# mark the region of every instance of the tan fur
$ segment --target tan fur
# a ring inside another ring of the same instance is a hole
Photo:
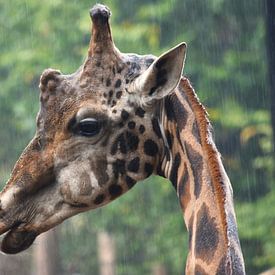
[[[200,124],[198,124],[202,142],[202,146],[207,153],[208,160],[208,164],[210,167],[210,171],[215,187],[216,194],[218,199],[220,212],[222,217],[224,230],[224,236],[227,240],[227,225],[225,209],[225,201],[226,195],[221,183],[222,183],[223,179],[220,170],[220,165],[218,159],[220,157],[215,145],[212,140],[210,127],[209,129],[210,123],[207,112],[203,105],[200,102],[193,88],[190,83],[190,82],[187,78],[183,78],[179,84],[182,85],[194,112]]]

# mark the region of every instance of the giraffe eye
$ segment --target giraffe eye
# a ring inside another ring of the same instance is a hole
[[[77,128],[77,132],[79,135],[88,136],[90,137],[93,136],[97,135],[100,131],[102,126],[101,122],[93,118],[85,118],[87,119],[83,119],[78,123]]]

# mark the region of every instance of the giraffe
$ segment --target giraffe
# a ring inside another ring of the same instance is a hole
[[[40,80],[40,108],[36,121],[36,133],[17,161],[10,177],[0,195],[0,234],[6,233],[1,244],[1,250],[5,253],[14,254],[26,249],[31,245],[37,236],[76,214],[103,206],[120,196],[133,187],[138,182],[155,173],[169,179],[176,190],[189,236],[189,249],[185,273],[190,274],[245,274],[245,268],[237,230],[236,219],[234,211],[231,185],[222,163],[211,134],[211,127],[207,113],[187,78],[182,76],[186,52],[186,44],[182,43],[158,57],[151,55],[123,54],[114,46],[109,23],[111,12],[105,5],[97,4],[90,11],[93,27],[87,57],[83,65],[72,75],[63,75],[59,70],[47,69],[42,73]]]

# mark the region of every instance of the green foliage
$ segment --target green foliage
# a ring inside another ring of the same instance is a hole
[[[151,53],[157,55],[182,41],[187,41],[188,49],[185,73],[190,78],[203,102],[208,108],[211,118],[214,123],[216,142],[222,154],[235,191],[240,233],[245,255],[248,274],[254,274],[274,265],[275,251],[275,214],[267,208],[275,203],[272,157],[273,144],[271,131],[266,82],[265,25],[263,1],[259,0],[242,1],[210,0],[205,1],[195,0],[167,0],[135,1],[108,0],[104,2],[113,10],[112,23],[113,34],[117,47],[124,52]],[[53,1],[18,0],[0,1],[0,123],[2,127],[0,131],[0,179],[6,179],[12,165],[28,141],[33,135],[35,128],[35,115],[39,108],[38,101],[38,88],[39,76],[46,67],[58,68],[65,73],[70,73],[76,70],[85,57],[90,36],[90,22],[88,10],[96,1],[57,0]],[[91,270],[98,271],[96,243],[97,233],[102,230],[108,230],[115,239],[117,250],[117,274],[149,274],[154,263],[161,263],[165,265],[169,274],[180,274],[184,268],[187,249],[187,237],[175,192],[167,182],[155,177],[139,184],[128,194],[102,209],[89,213],[82,214],[67,221],[61,228],[61,240],[60,249],[65,273],[91,274]]]
[[[242,244],[244,251],[249,257],[246,257],[247,274],[253,274],[261,271],[264,267],[269,268],[267,267],[275,266],[275,245],[274,247],[275,239],[275,225],[274,212],[272,211],[272,206],[275,205],[275,194],[274,190],[253,204],[249,203],[243,203],[237,205],[238,215],[238,219],[242,221],[239,225],[239,231],[242,238]],[[268,207],[271,207],[269,212]]]

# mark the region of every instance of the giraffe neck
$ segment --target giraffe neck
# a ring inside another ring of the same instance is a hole
[[[225,172],[218,152],[212,139],[209,121],[205,112],[188,80],[185,78],[180,81],[179,87],[174,93],[165,99],[160,116],[161,126],[163,133],[165,146],[163,159],[159,168],[159,173],[170,180],[177,191],[185,222],[189,235],[189,250],[186,268],[186,274],[245,274],[242,254],[239,241],[233,204],[231,184]]]

